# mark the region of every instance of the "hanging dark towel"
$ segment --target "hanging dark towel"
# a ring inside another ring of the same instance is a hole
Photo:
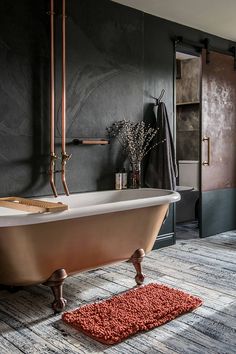
[[[161,102],[156,106],[154,106],[153,111],[156,119],[152,121],[154,122],[152,127],[158,129],[157,135],[155,139],[155,143],[160,141],[165,140],[165,141],[161,143],[150,151],[148,159],[145,167],[144,176],[145,185],[152,188],[157,188],[164,189],[175,190],[176,186],[177,168],[175,154],[175,150],[170,127],[166,108],[165,103]]]

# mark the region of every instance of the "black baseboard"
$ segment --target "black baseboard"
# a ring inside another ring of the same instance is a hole
[[[165,247],[170,246],[175,244],[175,234],[173,233],[169,233],[167,234],[166,234],[158,236],[154,244],[153,249],[159,249]]]

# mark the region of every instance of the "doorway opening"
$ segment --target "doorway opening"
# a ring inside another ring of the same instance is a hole
[[[176,156],[178,169],[177,186],[177,190],[181,195],[181,201],[176,204],[176,239],[187,239],[199,237],[199,215],[200,165],[201,158],[200,155],[200,143],[201,95],[201,57],[177,51],[176,54],[176,119]]]

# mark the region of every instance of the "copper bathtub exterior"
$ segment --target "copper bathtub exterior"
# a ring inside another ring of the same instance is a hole
[[[53,286],[50,281],[53,273],[59,270],[65,271],[62,281],[66,276],[87,270],[131,259],[136,250],[143,250],[145,254],[151,251],[169,206],[169,203],[164,204],[105,213],[46,222],[0,227],[0,284],[15,286],[23,286],[50,282],[46,285]]]

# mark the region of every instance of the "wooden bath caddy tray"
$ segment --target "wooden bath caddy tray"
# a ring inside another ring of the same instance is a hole
[[[55,212],[63,211],[68,209],[68,207],[66,204],[60,203],[49,202],[41,200],[28,199],[19,197],[7,197],[5,198],[0,198],[0,207],[5,207],[33,213]]]

